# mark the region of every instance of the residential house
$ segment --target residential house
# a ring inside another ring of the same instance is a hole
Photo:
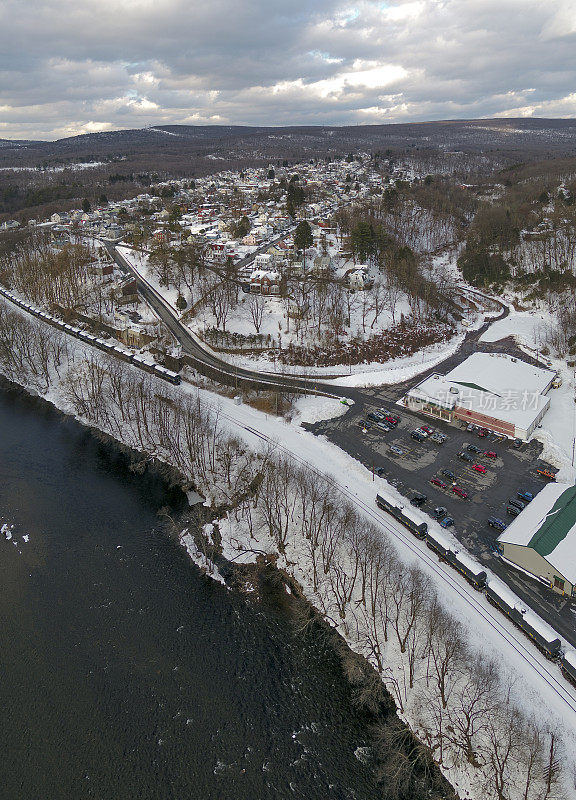
[[[278,296],[281,292],[281,283],[282,279],[280,273],[272,270],[254,270],[250,277],[250,293],[254,294],[271,295]]]

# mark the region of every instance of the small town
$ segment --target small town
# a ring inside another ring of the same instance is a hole
[[[5,77],[0,104],[0,696],[3,711],[1,800],[153,800],[327,800],[576,800],[576,107],[572,54],[576,21],[572,0],[549,4],[408,2],[327,3],[281,9],[257,1],[199,7],[165,1],[69,5],[57,0],[4,14]]]

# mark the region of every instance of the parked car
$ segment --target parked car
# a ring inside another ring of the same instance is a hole
[[[517,495],[519,499],[527,503],[531,502],[534,498],[534,495],[530,492],[524,491],[522,490],[517,492]]]
[[[521,512],[521,510],[514,506],[508,505],[506,509],[507,513],[513,516],[518,516]]]
[[[385,468],[380,466],[381,467],[377,467],[374,469],[374,473],[380,477],[384,476],[386,473],[386,472]]]
[[[384,408],[380,408],[378,411],[386,417],[390,417],[396,421],[398,423],[401,419],[399,415],[393,412],[391,412]]]
[[[484,457],[494,459],[498,457],[496,452],[494,451],[486,451],[483,453]]]
[[[384,420],[386,423],[394,427],[398,426],[398,420],[393,417],[390,415],[385,415]]]
[[[463,451],[462,451],[457,454],[459,458],[467,462],[471,463],[475,460],[469,454]]]
[[[434,433],[434,429],[431,427],[427,425],[424,425],[419,428],[427,434],[430,435]]]
[[[368,420],[370,420],[374,422],[381,422],[385,419],[384,418],[381,414],[379,414],[372,412],[370,412],[366,415]]]
[[[423,494],[419,493],[417,493],[412,497],[410,501],[412,505],[417,506],[421,506],[426,502],[427,498],[427,496]]]
[[[432,477],[434,478],[430,479],[430,483],[434,485],[444,489],[447,488],[447,484],[437,477]]]
[[[538,468],[536,471],[536,473],[547,480],[552,481],[556,481],[556,476],[550,471],[551,470]]]
[[[455,473],[450,470],[446,469],[442,470],[440,473],[451,480],[455,480],[457,478],[456,477]]]
[[[462,499],[466,499],[468,497],[468,493],[464,490],[461,488],[457,486],[453,486],[452,488],[452,492]]]
[[[359,419],[358,424],[363,430],[366,430],[371,429],[372,425],[373,424],[369,422],[364,420],[360,420]]]
[[[477,432],[478,437],[483,438],[487,437],[488,436],[490,432],[488,429],[484,428],[480,428]]]
[[[470,423],[466,426],[466,430],[472,432],[476,430],[477,428],[477,426],[471,423]]]
[[[490,517],[487,522],[489,526],[494,528],[497,530],[501,531],[505,530],[507,526],[505,522],[498,518]]]
[[[454,523],[454,519],[449,516],[445,516],[440,522],[441,527],[446,528],[450,527],[455,524]]]
[[[511,506],[518,508],[521,511],[525,509],[526,506],[527,505],[519,500],[513,499],[509,499],[508,501],[508,505]]]
[[[523,443],[524,442],[520,439],[516,438],[513,444],[514,448],[518,449],[522,447]]]
[[[389,449],[390,449],[391,452],[396,454],[397,455],[402,455],[404,454],[404,450],[403,450],[399,447],[395,445],[391,445]]]
[[[424,441],[426,437],[424,434],[417,430],[415,430],[411,432],[411,437],[417,441],[420,442]]]
[[[486,470],[487,471],[485,466],[480,464],[473,464],[472,469],[481,474],[486,474]]]
[[[478,454],[482,452],[481,448],[480,448],[473,444],[468,444],[466,447],[467,450],[474,453]]]
[[[389,425],[387,423],[383,422],[376,422],[376,427],[384,432],[389,432],[391,429]]]
[[[444,444],[447,439],[445,435],[438,432],[432,434],[430,438],[433,442],[440,444]]]
[[[447,510],[444,506],[435,507],[431,514],[438,519],[443,518],[447,515]]]

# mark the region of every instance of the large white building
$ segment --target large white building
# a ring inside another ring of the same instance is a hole
[[[576,575],[576,487],[563,484],[552,483],[545,486],[498,538],[503,558],[513,565],[549,586],[559,593],[571,596],[575,595]]]
[[[540,422],[549,407],[549,398],[545,395],[557,375],[552,371],[536,367],[505,354],[475,353],[446,375],[433,374],[409,391],[405,399],[406,404],[410,409],[448,421],[459,420],[481,426],[510,437],[526,440]]]

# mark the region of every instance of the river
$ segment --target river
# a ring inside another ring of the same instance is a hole
[[[320,636],[296,634],[282,610],[266,599],[258,601],[231,591],[203,576],[164,529],[157,512],[165,506],[176,519],[184,499],[153,476],[130,473],[125,458],[93,438],[83,427],[44,404],[2,384],[0,388],[0,525],[9,525],[0,538],[0,795],[3,800],[85,800],[133,800],[229,800],[376,798],[378,794],[371,770],[358,749],[366,745],[366,718],[353,707],[336,658]]]

